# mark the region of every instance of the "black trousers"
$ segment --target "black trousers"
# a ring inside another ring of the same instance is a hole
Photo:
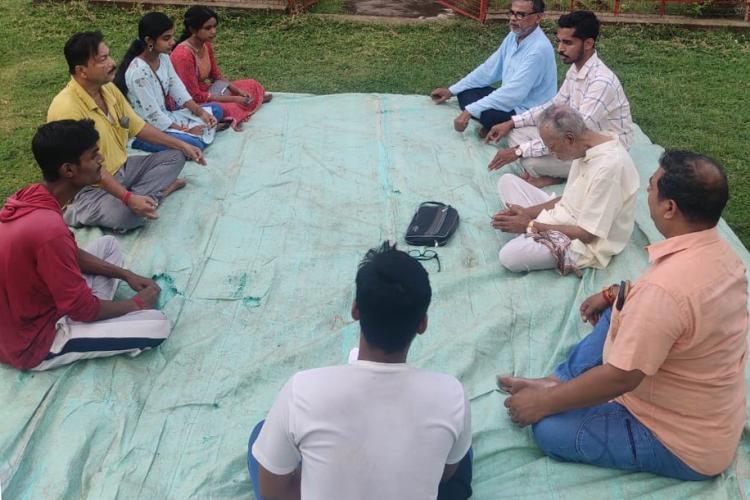
[[[440,484],[438,494],[437,500],[465,500],[471,497],[472,493],[471,483],[472,479],[472,468],[473,450],[471,449],[459,463],[459,465],[453,476],[448,481]]]
[[[478,120],[484,129],[488,131],[495,125],[510,120],[515,113],[514,110],[508,111],[489,109],[482,112]],[[475,102],[485,97],[495,91],[495,88],[488,86],[487,87],[468,89],[460,93],[456,96],[461,110],[464,110],[466,106]]]

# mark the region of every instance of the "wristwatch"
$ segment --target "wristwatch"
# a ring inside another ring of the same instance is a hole
[[[536,221],[532,220],[527,224],[526,231],[526,233],[531,234],[538,233],[538,230],[535,228],[534,223]]]
[[[520,147],[516,147],[514,151],[516,156],[520,158],[521,156],[522,158],[523,153]]]

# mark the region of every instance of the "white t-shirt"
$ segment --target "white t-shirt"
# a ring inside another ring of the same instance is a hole
[[[253,456],[269,472],[279,475],[290,474],[302,463],[301,495],[303,500],[330,500],[334,499],[379,500],[435,500],[445,465],[458,463],[466,454],[471,444],[471,426],[470,407],[461,383],[452,376],[413,368],[407,365],[356,361],[351,364],[310,370],[297,373],[286,384],[279,394],[252,449]]]

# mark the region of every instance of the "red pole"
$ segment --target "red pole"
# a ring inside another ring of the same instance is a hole
[[[484,23],[485,22],[488,8],[488,0],[480,0],[480,9],[479,18],[480,22]]]
[[[659,10],[660,16],[664,16],[665,14],[665,10],[666,0],[660,0],[660,6]]]
[[[619,16],[620,10],[620,0],[615,0],[614,5],[614,16]]]
[[[480,0],[479,13],[475,11],[472,12],[468,10],[458,7],[455,3],[448,0],[434,0],[439,4],[444,6],[460,14],[479,21],[483,23],[482,14],[482,4],[488,1],[486,0]],[[485,17],[486,15],[486,5],[485,3]],[[472,4],[475,6],[477,4]]]

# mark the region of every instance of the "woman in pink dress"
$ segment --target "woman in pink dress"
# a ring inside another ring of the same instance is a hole
[[[257,81],[250,79],[231,81],[224,80],[215,61],[211,43],[215,37],[219,17],[213,10],[204,6],[194,6],[187,10],[184,17],[184,30],[177,45],[173,50],[170,57],[177,73],[195,102],[199,104],[210,103],[218,103],[224,111],[224,120],[230,119],[235,127],[256,112],[262,104],[271,100],[272,94],[266,94],[262,85]]]

